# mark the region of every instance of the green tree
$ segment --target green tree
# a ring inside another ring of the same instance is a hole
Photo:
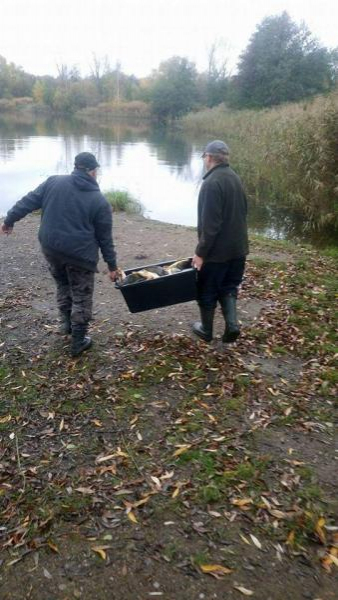
[[[318,93],[323,93],[332,87],[335,82],[335,77],[331,52],[320,45],[304,24],[299,26],[293,22],[287,13],[283,11],[282,15],[267,17],[262,21],[251,38],[246,49],[240,58],[238,74],[234,81],[235,88],[234,101],[239,107],[267,107],[289,101],[293,102]]]
[[[31,96],[34,83],[36,78],[34,76],[24,72],[22,68],[17,66],[13,63],[8,63],[4,57],[0,56],[0,98],[6,98]]]
[[[197,98],[197,88],[196,84],[197,78],[197,71],[194,63],[190,62],[185,58],[175,56],[161,63],[158,71],[154,73],[153,82],[150,93],[150,97],[152,108],[152,112],[159,120],[164,121],[177,118],[190,111],[195,105]]]

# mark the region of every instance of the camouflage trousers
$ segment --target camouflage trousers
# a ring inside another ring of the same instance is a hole
[[[72,324],[79,324],[83,325],[88,324],[92,317],[92,312],[94,285],[94,272],[75,266],[69,264],[62,260],[44,252],[45,257],[48,263],[49,270],[56,283],[57,291],[57,306],[61,314],[70,314]]]

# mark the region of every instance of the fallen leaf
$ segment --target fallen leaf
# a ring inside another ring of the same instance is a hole
[[[178,496],[179,492],[180,491],[178,487],[174,490],[174,491],[172,495],[172,498],[176,498]]]
[[[191,445],[186,445],[177,449],[173,454],[174,457],[177,457],[184,453],[190,448],[191,448]]]
[[[130,518],[128,519],[134,523],[138,523],[138,522],[135,515],[132,511],[130,511],[127,513],[127,517]]]
[[[322,517],[320,517],[317,522],[315,527],[315,531],[318,537],[322,544],[325,544],[326,542],[326,538],[325,534],[323,530],[323,526],[325,525],[325,519]]]
[[[44,576],[48,579],[52,579],[52,576],[49,571],[45,568],[43,568],[43,572]]]
[[[233,499],[231,502],[233,505],[241,507],[247,506],[248,504],[252,504],[253,502],[252,498],[242,498],[238,499]]]
[[[105,550],[110,547],[108,546],[95,546],[91,548],[95,553],[99,554],[100,557],[105,561],[107,556]]]
[[[252,534],[250,534],[250,536],[254,544],[257,548],[262,549],[262,545],[260,541]]]
[[[134,508],[138,508],[138,507],[143,505],[149,501],[150,500],[150,496],[148,496],[132,504],[133,509]]]
[[[12,417],[10,414],[6,416],[0,418],[0,424],[3,424],[8,422],[11,421]]]
[[[254,593],[253,591],[246,588],[242,586],[240,586],[234,585],[233,587],[244,595],[248,596],[252,596]]]
[[[244,535],[240,534],[239,534],[241,539],[248,545],[251,545],[250,542]]]
[[[233,569],[230,569],[221,565],[215,564],[205,564],[203,565],[199,565],[200,570],[204,573],[207,574],[214,576],[216,578],[220,578],[227,574],[233,573]]]
[[[79,487],[74,489],[76,490],[74,491],[78,491],[79,493],[86,494],[95,494],[95,490],[91,489],[93,488],[83,487]]]
[[[291,531],[290,531],[287,537],[286,544],[291,545],[295,544],[294,543],[295,535],[295,531],[293,530]]]
[[[288,516],[284,512],[277,509],[270,509],[269,512],[271,515],[278,519],[284,519]]]
[[[58,553],[59,553],[58,547],[53,543],[49,540],[48,539],[47,543],[49,547],[53,552]]]

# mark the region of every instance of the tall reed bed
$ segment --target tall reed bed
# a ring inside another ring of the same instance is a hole
[[[324,97],[319,97],[307,102],[284,105],[280,107],[258,111],[247,110],[239,111],[231,111],[223,105],[187,115],[182,121],[184,128],[196,134],[206,133],[213,137],[226,140],[230,145],[232,163],[243,179],[249,192],[257,201],[276,202],[303,214],[308,225],[314,228],[331,227],[338,229],[338,91]]]

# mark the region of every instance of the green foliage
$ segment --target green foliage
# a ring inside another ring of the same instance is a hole
[[[267,107],[289,101],[294,102],[309,96],[327,91],[334,85],[335,76],[331,53],[314,39],[304,24],[300,26],[293,22],[287,13],[283,11],[282,15],[267,17],[258,26],[240,60],[238,75],[235,80],[236,93],[234,100],[238,107]]]
[[[154,77],[151,93],[152,112],[159,120],[164,121],[177,118],[190,111],[195,105],[197,98],[197,89],[196,84],[197,78],[197,74],[194,63],[189,62],[186,58],[174,57],[160,64],[158,71]]]
[[[129,214],[142,214],[143,208],[140,202],[131,196],[128,191],[114,190],[109,191],[104,193],[106,198],[111,205],[114,211],[119,212],[125,212]]]
[[[33,87],[35,80],[35,76],[25,73],[22,68],[17,66],[12,63],[8,63],[5,58],[0,55],[0,98],[10,99],[11,98],[19,98],[31,96]]]

